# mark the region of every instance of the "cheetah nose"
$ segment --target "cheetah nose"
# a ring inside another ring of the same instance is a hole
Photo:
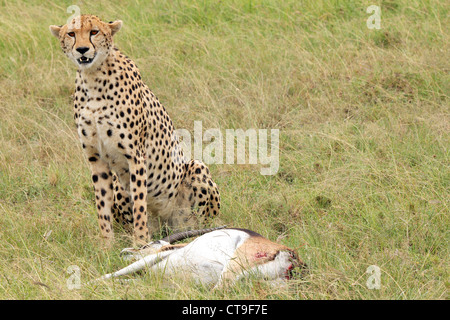
[[[75,49],[77,50],[75,51],[77,51],[81,54],[82,54],[86,53],[89,49],[89,47],[79,47]]]

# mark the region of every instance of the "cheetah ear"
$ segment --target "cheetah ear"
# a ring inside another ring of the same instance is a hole
[[[123,22],[120,20],[119,20],[112,22],[108,23],[109,28],[110,26],[111,31],[111,35],[113,36],[121,29]]]
[[[55,37],[59,38],[59,34],[61,29],[61,26],[60,26],[53,25],[49,26],[50,31]]]

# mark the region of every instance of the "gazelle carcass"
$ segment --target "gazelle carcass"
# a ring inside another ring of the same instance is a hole
[[[138,250],[130,249],[125,249],[121,252],[127,254],[128,259],[138,260],[124,268],[113,273],[107,274],[99,279],[103,280],[130,274],[146,268],[149,272],[162,272],[166,275],[172,275],[182,273],[187,273],[195,280],[204,284],[214,284],[217,288],[228,282],[232,284],[243,277],[253,275],[268,280],[290,279],[294,268],[307,266],[298,257],[297,253],[292,249],[269,240],[257,233],[246,229],[218,227],[213,229],[193,230],[173,235],[164,239],[150,243]],[[174,242],[200,234],[204,234],[189,243],[173,244]]]

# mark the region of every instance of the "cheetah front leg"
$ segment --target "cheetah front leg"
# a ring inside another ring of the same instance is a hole
[[[132,234],[133,232],[133,222],[132,209],[133,203],[129,194],[124,188],[121,184],[117,175],[113,173],[113,177],[114,197],[113,196],[114,204],[112,209],[113,213],[113,217],[115,221]]]
[[[147,171],[145,157],[136,156],[128,161],[130,176],[130,186],[131,196],[133,200],[133,208],[134,240],[137,245],[142,245],[146,243],[149,235],[147,223],[147,214],[146,210],[147,206]]]
[[[98,216],[98,222],[101,232],[101,236],[109,241],[113,239],[112,219],[113,193],[112,174],[108,164],[98,157],[98,153],[87,153],[90,164],[92,176]]]

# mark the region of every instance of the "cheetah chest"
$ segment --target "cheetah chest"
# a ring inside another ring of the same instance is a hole
[[[121,147],[124,143],[118,134],[117,125],[112,116],[101,111],[101,108],[93,104],[86,107],[80,111],[77,123],[78,125],[78,133],[81,141],[85,148],[92,148],[94,155],[98,157],[109,164],[110,168],[120,176],[124,173],[128,173],[128,166],[124,151]]]

